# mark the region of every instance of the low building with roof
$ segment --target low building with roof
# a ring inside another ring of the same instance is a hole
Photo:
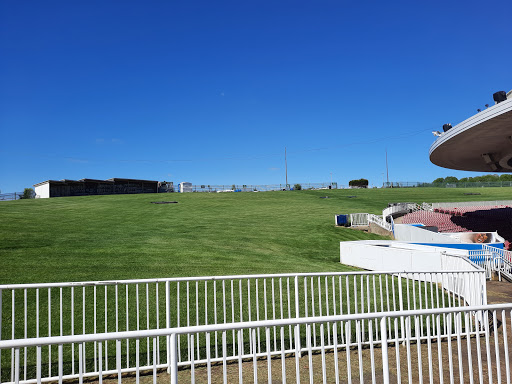
[[[36,198],[47,198],[54,197],[75,196],[123,194],[158,193],[158,181],[120,178],[112,178],[104,180],[92,179],[82,178],[84,179],[74,180],[65,179],[59,180],[49,180],[34,184]]]

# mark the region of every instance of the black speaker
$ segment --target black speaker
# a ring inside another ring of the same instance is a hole
[[[443,131],[446,132],[452,128],[452,125],[450,124],[444,124],[443,127]]]
[[[503,101],[507,100],[507,96],[505,91],[499,91],[495,93],[494,92],[493,97],[494,101],[497,103],[503,102]]]

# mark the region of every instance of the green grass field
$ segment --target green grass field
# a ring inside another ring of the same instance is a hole
[[[380,213],[387,203],[404,201],[419,202],[509,199],[512,194],[509,188],[449,189],[424,188],[401,189],[331,190],[247,193],[221,193],[157,194],[77,197],[0,202],[0,284],[189,276],[240,274],[331,271],[342,271],[351,269],[339,264],[339,241],[381,238],[374,235],[348,229],[334,227],[334,214],[360,212]],[[178,204],[156,205],[151,201],[177,200]],[[482,195],[465,196],[469,192],[478,192]]]
[[[458,189],[413,188],[377,190],[330,190],[251,193],[205,193],[79,197],[0,202],[0,284],[193,276],[268,273],[349,271],[355,269],[339,264],[339,242],[348,240],[375,239],[379,236],[345,228],[334,228],[334,213],[368,212],[378,214],[390,202],[456,201],[508,199],[512,188]],[[70,334],[73,316],[76,332],[92,333],[93,288],[89,286],[85,300],[80,288],[73,294],[67,289],[60,293],[62,302],[59,306],[59,290],[51,292],[52,312],[48,303],[48,292],[41,291],[39,306],[41,316],[38,321],[41,335],[48,335],[51,321],[51,335]],[[0,339],[24,337],[24,323],[28,324],[28,337],[35,337],[37,328],[34,316],[36,302],[35,291],[16,293],[16,310],[13,314],[11,290],[4,290],[1,312],[3,322]],[[109,287],[108,296],[111,303],[107,306],[103,288],[98,288],[97,324],[108,323],[108,331],[115,331],[117,316],[113,309],[114,287]],[[156,322],[154,306],[149,309],[151,324],[145,324],[145,287],[142,283],[139,295],[130,287],[131,312],[137,296],[141,301],[142,329],[165,324],[163,315]],[[214,318],[210,308],[216,307],[219,314],[230,311],[230,304],[224,309],[220,299],[223,295],[219,281],[216,302],[209,296],[208,323],[222,321],[222,316]],[[180,307],[181,316],[189,316],[186,303],[186,286],[182,284],[179,306],[175,290],[171,294],[172,318],[176,319],[174,308]],[[9,375],[10,359],[4,352],[1,364],[4,380]],[[87,326],[81,330],[82,302],[87,302]],[[258,305],[263,311],[263,288],[259,285],[260,300],[251,302],[252,313]],[[164,313],[164,285],[160,283],[159,313]],[[28,352],[29,372],[34,372],[35,351]],[[354,280],[351,290],[351,303],[355,303],[354,288],[360,286],[360,280]],[[120,287],[120,309],[125,310],[124,288]],[[71,349],[64,350],[66,365],[71,364]],[[176,200],[178,204],[157,205],[150,202]],[[130,317],[130,329],[137,329],[136,319],[133,313]],[[155,288],[151,287],[149,303],[155,303]],[[59,311],[63,312],[63,330],[59,330]],[[205,290],[201,284],[198,297],[202,303]],[[320,289],[315,277],[314,297]],[[467,192],[478,192],[482,195],[464,196]],[[44,362],[49,358],[49,351],[44,350]],[[123,330],[125,322],[121,312],[120,321]],[[195,292],[192,284],[191,299],[193,304]],[[242,317],[247,320],[247,303]],[[182,339],[182,347],[186,352],[186,340]],[[305,302],[302,291],[298,302]],[[142,346],[141,353],[145,355],[146,347]],[[24,299],[28,304],[24,314]],[[322,313],[327,313],[324,301]],[[110,345],[110,355],[116,350]],[[163,340],[159,348],[164,350]]]

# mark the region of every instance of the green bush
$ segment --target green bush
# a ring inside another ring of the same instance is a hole
[[[35,198],[35,192],[33,188],[25,188],[23,192],[22,198],[21,196],[20,199],[31,199]]]
[[[367,179],[361,178],[362,179],[355,180],[351,180],[349,181],[349,185],[350,187],[361,188],[368,188],[368,185],[369,183]]]
[[[294,190],[301,190],[302,188],[301,184],[295,184],[294,186]]]

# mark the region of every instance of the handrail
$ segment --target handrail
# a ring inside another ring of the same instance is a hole
[[[19,289],[42,288],[75,287],[102,286],[125,284],[163,283],[168,282],[215,281],[249,279],[276,278],[283,277],[307,277],[340,276],[367,275],[397,274],[402,273],[412,274],[415,273],[425,273],[426,271],[422,270],[413,271],[397,270],[371,271],[366,270],[364,271],[325,272],[312,272],[273,274],[258,274],[236,275],[208,276],[186,277],[157,278],[149,279],[115,280],[72,282],[44,283],[12,284],[6,284],[0,285],[0,289]],[[449,271],[443,270],[436,270],[434,271],[427,271],[429,273],[457,273],[461,270],[453,270]],[[472,271],[463,271],[466,272],[474,272]]]
[[[233,323],[215,324],[146,330],[74,335],[5,340],[0,340],[0,349],[6,349],[76,343],[87,343],[91,342],[164,336],[168,336],[172,334],[189,334],[207,332],[247,329],[278,326],[342,322],[358,320],[369,320],[383,318],[397,318],[426,315],[439,315],[459,312],[466,313],[485,311],[492,311],[512,309],[512,303],[501,303],[484,305],[443,308],[434,308],[398,311],[391,311],[322,316],[283,319],[251,321]]]
[[[386,230],[391,232],[392,230],[392,225],[379,216],[372,214],[368,214],[368,220],[370,223],[374,223],[379,226]]]

